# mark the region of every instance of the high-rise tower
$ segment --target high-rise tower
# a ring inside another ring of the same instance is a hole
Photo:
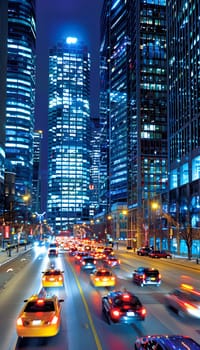
[[[167,91],[166,50],[166,0],[137,0],[117,1],[105,0],[101,18],[101,92],[100,96],[101,108],[100,112],[108,131],[107,135],[108,143],[107,151],[108,169],[107,183],[104,187],[107,191],[108,211],[112,214],[112,208],[121,208],[121,205],[126,204],[128,208],[128,236],[131,246],[133,240],[137,239],[138,245],[145,243],[145,231],[143,227],[149,224],[148,220],[150,205],[150,200],[166,189],[167,177]]]
[[[72,231],[74,224],[79,223],[86,219],[89,214],[90,155],[89,150],[89,134],[90,116],[89,93],[90,55],[86,46],[75,38],[68,37],[65,42],[58,44],[50,50],[49,61],[49,101],[48,124],[48,200],[47,204],[48,220],[53,229],[56,233],[60,230],[68,230]]]
[[[8,0],[8,32],[7,49],[8,53],[7,68],[7,78],[6,123],[6,143],[5,147],[7,162],[11,163],[12,169],[16,174],[16,194],[15,211],[19,213],[25,207],[23,197],[25,195],[31,195],[32,187],[33,144],[34,113],[35,93],[35,55],[36,33],[35,8],[35,0]],[[29,204],[30,202],[26,204],[26,211]]]
[[[177,223],[178,227],[175,231],[179,236],[179,229],[183,232],[190,231],[190,237],[199,240],[200,234],[200,19],[200,4],[198,0],[184,2],[174,1],[167,1],[168,47],[168,60],[169,64],[168,69],[169,74],[168,103],[169,135],[169,190],[168,207],[170,215],[174,218]],[[194,252],[199,254],[199,241],[196,240],[197,248],[194,248]]]

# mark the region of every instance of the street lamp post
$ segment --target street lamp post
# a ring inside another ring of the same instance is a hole
[[[157,243],[156,230],[156,213],[160,208],[160,206],[158,202],[154,201],[152,202],[151,203],[151,207],[153,214],[153,231],[154,245],[154,249],[158,248],[157,247]]]

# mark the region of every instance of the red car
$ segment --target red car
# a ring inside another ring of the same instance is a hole
[[[154,258],[172,258],[172,254],[168,251],[163,250],[159,251],[161,250],[152,250],[148,255],[149,257]]]

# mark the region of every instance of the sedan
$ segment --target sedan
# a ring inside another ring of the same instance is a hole
[[[200,319],[200,291],[195,289],[191,285],[183,284],[179,288],[175,289],[171,292],[167,294],[166,294],[165,298],[167,306],[171,308],[177,312],[179,316],[183,317],[186,316],[194,317],[195,318]]]
[[[82,258],[80,263],[82,271],[83,270],[95,270],[96,268],[96,260],[92,257],[89,256],[87,257]]]
[[[118,323],[131,324],[135,323],[138,319],[140,321],[144,321],[146,317],[146,310],[140,301],[139,298],[132,293],[127,291],[115,291],[110,293],[102,298],[102,311],[106,318],[109,324],[114,323]]]
[[[146,267],[138,267],[133,273],[133,282],[137,284],[142,287],[145,285],[153,285],[160,286],[161,282],[161,275],[157,269]]]
[[[105,267],[115,268],[119,268],[121,263],[119,259],[118,259],[114,256],[107,256],[109,257],[105,258],[103,262],[104,262]]]
[[[49,269],[43,272],[42,282],[42,286],[45,287],[62,287],[64,284],[64,276],[63,273],[65,272],[58,269]]]
[[[57,296],[47,296],[33,295],[28,300],[24,300],[25,304],[18,317],[16,323],[16,332],[19,337],[51,337],[57,335],[60,329],[61,317],[61,304],[59,304],[65,300],[62,299],[58,300]]]
[[[142,247],[137,249],[137,255],[142,256],[148,256],[151,251],[151,248],[146,246],[147,247]]]
[[[91,284],[92,283],[94,287],[114,287],[116,283],[116,278],[110,270],[102,268],[100,268],[90,275]]]
[[[172,254],[170,252],[163,250],[162,251],[158,250],[152,250],[148,255],[149,257],[154,258],[172,258]]]
[[[144,336],[140,338],[137,339],[134,346],[135,350],[153,350],[157,349],[158,350],[170,350],[175,349],[184,350],[188,349],[193,350],[200,350],[200,345],[190,337],[181,335],[151,335],[147,336]]]

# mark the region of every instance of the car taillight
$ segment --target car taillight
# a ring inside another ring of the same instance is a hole
[[[99,281],[99,277],[95,277],[95,280],[98,281]]]
[[[118,261],[119,265],[121,262],[119,259]]]
[[[111,280],[115,280],[115,277],[111,277]]]
[[[62,281],[63,278],[61,277],[63,276],[59,276],[59,281]]]
[[[19,326],[23,326],[23,322],[21,317],[17,319],[17,325]]]
[[[158,275],[159,279],[161,279],[161,274]]]
[[[146,276],[144,273],[142,276],[143,281],[144,279],[145,281]]]
[[[112,311],[111,309],[111,314],[112,318],[116,318],[116,319],[120,317],[120,313],[119,309],[113,309]]]
[[[144,308],[142,308],[140,312],[142,316],[145,316],[146,314],[146,309]]]
[[[58,320],[58,317],[56,316],[54,316],[51,321],[50,323],[53,324],[57,324]]]

